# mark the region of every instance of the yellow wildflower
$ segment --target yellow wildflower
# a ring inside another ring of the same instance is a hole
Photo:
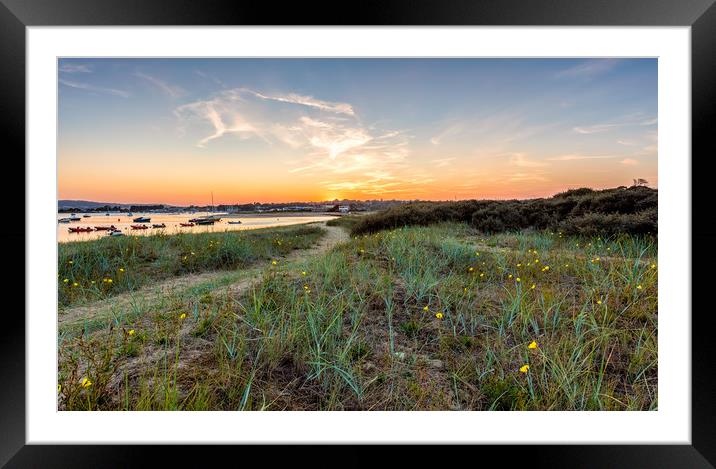
[[[526,364],[521,367],[520,367],[519,371],[522,373],[527,373],[529,369],[529,364]]]
[[[642,289],[642,285],[637,285],[637,289],[641,290]]]
[[[69,264],[73,264],[73,260],[69,260],[68,262]]]
[[[303,271],[301,272],[302,276],[306,276],[307,275],[306,271]]]
[[[73,287],[75,287],[79,286],[79,283],[75,282],[73,282]]]
[[[85,388],[87,388],[91,386],[92,384],[91,380],[90,380],[86,377],[84,377],[81,382],[81,386]]]
[[[656,268],[656,264],[652,263],[650,267],[653,269]]]
[[[110,278],[108,278],[107,281],[108,283],[112,283],[114,281]]]
[[[518,276],[516,279],[517,282],[521,282],[521,280]]]
[[[602,300],[597,300],[597,304],[600,305],[602,304]]]
[[[429,309],[427,305],[423,307],[424,312],[425,311],[428,311]]]
[[[277,261],[273,260],[272,263],[272,265],[277,265]]]
[[[475,271],[474,270],[474,267],[469,267],[468,271],[471,272]]]
[[[186,313],[182,313],[179,317],[180,320],[182,320],[186,318]]]
[[[120,268],[119,271],[119,272],[123,272],[126,270],[124,268]]]
[[[437,314],[435,315],[437,319],[441,319],[443,318],[443,314],[441,312],[437,312],[439,313],[435,313]]]
[[[68,283],[69,281],[70,280],[66,278],[62,281],[65,283]]]
[[[484,273],[480,273],[480,277],[484,277]]]
[[[534,285],[533,283],[530,288],[531,289],[535,289],[536,287],[535,283]]]
[[[538,348],[538,345],[536,341],[532,341],[528,346],[528,349],[534,349]]]
[[[518,262],[517,267],[521,267],[522,265],[523,264],[519,263]]]
[[[513,277],[512,273],[511,275],[510,273],[508,276],[509,279],[512,279]]]
[[[61,384],[58,384],[57,388],[57,392],[60,393],[61,391]]]
[[[128,331],[128,335],[130,336],[134,335],[135,331],[136,330],[132,329]]]

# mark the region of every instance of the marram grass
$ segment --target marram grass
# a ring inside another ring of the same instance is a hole
[[[58,399],[61,410],[651,410],[657,409],[657,243],[651,237],[572,238],[556,232],[512,233],[484,236],[465,224],[444,224],[428,227],[401,228],[353,238],[322,255],[293,263],[264,261],[260,281],[236,296],[229,289],[186,295],[145,308],[129,322],[109,322],[105,328],[61,342]],[[76,253],[77,270],[83,272],[86,256]]]

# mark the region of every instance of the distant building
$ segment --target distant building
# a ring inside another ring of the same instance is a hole
[[[346,205],[340,205],[338,211],[341,213],[349,213],[350,211],[350,207]]]

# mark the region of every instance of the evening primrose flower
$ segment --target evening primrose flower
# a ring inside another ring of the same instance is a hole
[[[602,300],[600,298],[598,301],[597,299],[597,304],[600,305],[602,304]]]
[[[542,268],[543,273],[544,272],[549,270],[551,268],[548,266],[546,266]]]
[[[516,282],[521,282],[521,278],[518,277],[514,280],[516,280]]]
[[[474,267],[469,267],[468,271],[471,272],[475,271],[474,270]]]
[[[135,330],[133,329],[132,329],[128,331],[128,335],[131,336],[135,334]]]
[[[69,264],[73,264],[74,263],[73,260],[69,260],[68,262]]]
[[[531,289],[535,289],[536,287],[535,283],[534,285],[533,283],[530,288]]]
[[[652,263],[650,267],[652,268],[650,269],[652,269],[656,268],[656,264]]]
[[[108,278],[107,281],[107,283],[111,283],[114,281],[110,278]]]
[[[512,273],[511,275],[510,273],[508,276],[509,279],[512,279],[513,277]]]
[[[521,267],[522,265],[523,264],[519,263],[518,262],[517,267]]]
[[[275,260],[273,260],[272,263],[272,265],[277,265],[277,261]]]
[[[637,289],[640,290],[642,290],[642,285],[637,285]]]
[[[436,313],[435,317],[438,319],[442,319],[443,318],[443,314],[441,312],[437,312],[439,313]]]
[[[536,341],[532,341],[528,346],[528,349],[534,349],[538,348],[538,345]]]
[[[480,273],[480,277],[484,277],[484,273]]]
[[[429,309],[429,308],[427,305],[423,307],[423,311],[428,311]]]
[[[86,377],[84,377],[81,382],[81,386],[84,388],[87,388],[91,386],[92,384],[91,380]]]
[[[306,276],[307,275],[306,271],[303,271],[301,272],[302,276]]]
[[[79,283],[75,282],[73,282],[73,287],[75,287],[79,286]]]
[[[125,269],[124,268],[120,268],[119,271],[120,272],[125,272]]]
[[[58,384],[57,388],[57,392],[60,393],[61,391],[61,384]]]
[[[519,368],[519,371],[522,373],[527,373],[529,369],[529,364],[526,364]]]
[[[180,320],[182,320],[186,318],[186,313],[182,313],[179,317]]]
[[[64,283],[68,283],[69,281],[68,277],[67,279],[66,277],[63,281]]]

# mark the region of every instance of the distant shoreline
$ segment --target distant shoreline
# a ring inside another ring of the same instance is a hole
[[[279,212],[257,213],[248,212],[246,213],[235,213],[219,216],[222,218],[259,218],[302,217],[327,216],[342,216],[345,214],[333,212]]]

